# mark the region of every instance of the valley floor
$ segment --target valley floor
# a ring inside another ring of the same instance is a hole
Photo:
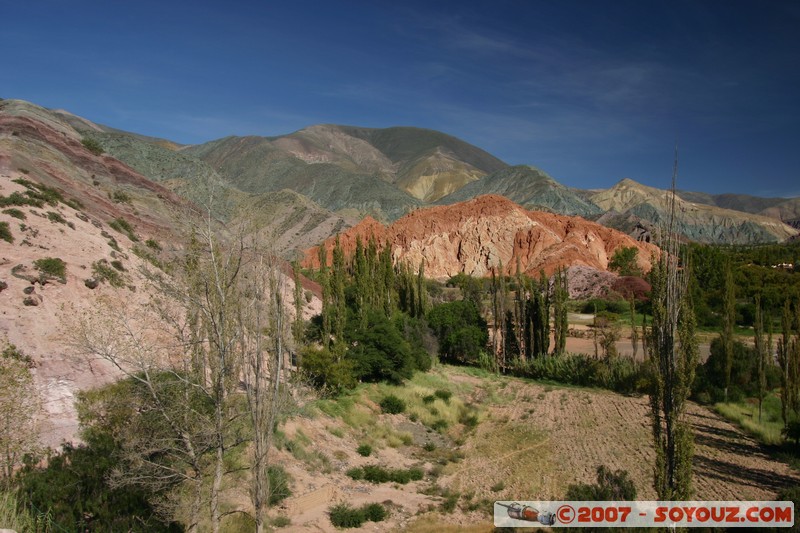
[[[427,375],[419,375],[404,387],[364,385],[346,401],[351,404],[340,418],[319,414],[311,418],[295,418],[286,427],[286,439],[302,437],[309,452],[332,457],[322,474],[318,467],[310,468],[308,455],[299,461],[285,450],[280,458],[295,479],[293,494],[279,510],[290,518],[292,531],[333,530],[326,510],[335,503],[385,502],[392,511],[388,522],[365,524],[362,531],[406,530],[411,531],[441,531],[465,529],[491,530],[491,503],[496,500],[545,500],[562,498],[570,483],[594,483],[597,466],[626,470],[636,485],[638,499],[656,499],[651,480],[654,458],[649,422],[647,397],[622,396],[611,392],[553,385],[491,375],[469,369],[441,366]],[[769,457],[755,441],[708,409],[690,403],[690,421],[695,433],[694,486],[697,499],[720,500],[771,500],[782,487],[800,484],[800,473]],[[344,474],[350,468],[367,464],[398,468],[422,466],[427,473],[425,479],[404,485],[368,483],[351,479]],[[423,425],[419,409],[430,408],[446,418],[448,406],[460,406],[477,411],[477,425],[454,424],[438,433]],[[404,394],[410,409],[399,415],[383,415],[374,400],[388,393]],[[441,387],[453,392],[453,404],[414,402],[414,396],[422,397]],[[377,448],[371,457],[360,457],[354,450],[367,439]]]

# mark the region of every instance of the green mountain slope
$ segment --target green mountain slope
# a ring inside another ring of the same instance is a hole
[[[499,171],[467,185],[458,191],[443,198],[437,204],[451,204],[485,194],[499,194],[528,209],[545,210],[568,215],[588,216],[601,213],[601,209],[589,201],[582,198],[571,189],[559,183],[542,171],[530,166],[514,166]]]

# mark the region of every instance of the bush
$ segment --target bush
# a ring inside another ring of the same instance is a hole
[[[602,388],[625,394],[637,392],[646,392],[649,383],[645,365],[627,358],[598,359],[585,355],[577,355],[573,354],[562,357],[544,357],[515,363],[511,370],[512,374],[523,377],[540,380],[550,380],[575,385]]]
[[[134,227],[122,217],[119,217],[109,223],[109,226],[116,231],[127,235],[131,241],[138,242],[139,240],[138,236],[135,234]]]
[[[386,509],[383,505],[376,503],[366,504],[358,508],[353,508],[346,504],[342,503],[328,509],[331,522],[336,528],[354,528],[359,527],[367,521],[378,522],[382,521],[389,515]]]
[[[388,395],[381,400],[379,405],[384,413],[393,414],[399,414],[403,412],[406,408],[405,402],[401,399],[394,395]]]
[[[627,471],[619,470],[613,472],[601,464],[597,469],[597,483],[592,485],[584,484],[574,484],[569,486],[564,500],[582,501],[580,500],[597,501],[631,501],[636,499],[636,490],[635,485],[629,476]]]
[[[67,220],[59,213],[51,211],[47,211],[47,217],[51,222],[65,224],[67,223]]]
[[[114,203],[124,203],[131,204],[131,199],[130,195],[123,191],[117,190],[113,194],[109,195]]]
[[[378,503],[371,503],[363,506],[362,508],[365,517],[367,521],[375,522],[379,522],[384,520],[388,515],[386,508],[382,505]]]
[[[463,300],[438,305],[432,308],[428,314],[428,321],[439,342],[439,354],[443,359],[451,362],[472,364],[476,362],[480,354],[485,348],[488,343],[488,327],[486,321],[482,318],[478,309],[473,301]]]
[[[452,392],[445,390],[441,389],[437,389],[434,394],[436,397],[442,400],[447,404],[449,404],[449,401],[452,396]]]
[[[124,278],[118,271],[110,266],[107,261],[103,259],[104,260],[97,261],[92,264],[92,271],[95,279],[100,282],[107,282],[114,287],[119,288],[124,286]]]
[[[0,223],[0,239],[1,239],[9,243],[14,243],[14,238],[10,230],[9,223],[4,221]]]
[[[378,465],[367,465],[363,467],[357,467],[349,469],[345,474],[353,480],[364,480],[375,484],[391,482],[402,484],[406,484],[412,481],[417,481],[423,479],[424,473],[421,469],[417,468],[403,469],[387,469]]]
[[[363,457],[367,457],[371,455],[372,451],[372,447],[368,444],[361,444],[357,449],[357,453]]]
[[[270,486],[269,505],[274,505],[284,500],[292,494],[289,485],[291,479],[289,475],[281,465],[273,465],[268,467],[268,474]]]
[[[24,212],[18,209],[14,208],[10,208],[3,211],[4,214],[7,214],[12,217],[15,218],[22,220],[26,220],[26,216]]]
[[[436,448],[436,444],[431,441],[426,441],[424,445],[423,444],[423,449],[428,452],[433,452]]]
[[[422,400],[424,404],[431,404],[435,401],[436,397],[433,395],[427,395],[423,397]]]
[[[102,154],[104,151],[102,146],[97,140],[89,138],[84,138],[80,141],[82,145],[93,154],[98,156]]]
[[[145,245],[150,248],[156,251],[160,252],[162,249],[159,243],[153,239],[148,239],[145,241]]]
[[[64,261],[59,258],[54,258],[48,257],[33,261],[35,266],[43,275],[59,279],[62,283],[66,283],[66,265]]]

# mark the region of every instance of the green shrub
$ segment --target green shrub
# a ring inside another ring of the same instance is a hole
[[[284,500],[292,494],[289,486],[291,479],[289,475],[281,465],[273,465],[268,467],[268,473],[270,488],[269,505],[274,505]]]
[[[150,248],[156,251],[161,251],[162,249],[159,243],[153,239],[148,239],[145,241],[145,245]]]
[[[357,481],[364,479],[364,469],[357,467],[346,470],[346,475],[352,479]]]
[[[569,486],[564,500],[571,500],[578,501],[582,500],[599,501],[613,500],[616,501],[631,501],[636,499],[636,488],[627,471],[619,470],[613,472],[602,464],[597,469],[597,483],[592,485],[584,484],[574,484]]]
[[[379,405],[384,413],[393,414],[399,414],[403,412],[406,408],[405,402],[401,399],[394,395],[388,395],[381,400]]]
[[[131,198],[129,194],[125,192],[120,190],[116,190],[110,196],[110,197],[114,203],[124,203],[131,204]]]
[[[10,243],[14,243],[14,238],[10,230],[9,223],[4,221],[0,223],[0,239]]]
[[[357,453],[363,457],[367,457],[371,455],[372,451],[372,447],[368,444],[361,444],[357,449]]]
[[[424,445],[423,444],[423,449],[428,452],[433,452],[436,448],[436,444],[431,441],[426,441]]]
[[[445,390],[441,389],[437,389],[434,394],[436,397],[444,401],[444,402],[449,404],[449,401],[452,395],[452,392]]]
[[[436,419],[430,426],[433,430],[438,431],[442,431],[448,428],[448,423],[446,420],[442,419]]]
[[[354,528],[362,526],[366,521],[377,522],[383,521],[388,516],[388,512],[384,506],[378,503],[372,503],[366,504],[358,508],[353,508],[346,504],[342,503],[328,509],[331,522],[336,528]]]
[[[403,469],[388,469],[378,465],[367,465],[360,468],[353,468],[347,471],[347,475],[354,480],[364,480],[375,484],[391,482],[402,484],[406,484],[411,481],[417,481],[423,479],[424,473],[421,469],[417,468]]]
[[[292,524],[291,520],[288,516],[284,515],[277,515],[270,520],[270,525],[277,528],[287,527]]]
[[[388,515],[386,508],[382,505],[378,503],[371,503],[363,506],[362,509],[364,513],[365,517],[367,521],[375,522],[379,522],[384,520]]]
[[[436,398],[434,395],[427,395],[423,397],[422,400],[424,404],[430,404],[434,402]]]
[[[121,261],[117,260],[114,260],[110,262],[111,266],[117,270],[123,272],[126,270],[123,265]]]
[[[139,240],[138,236],[135,234],[134,227],[127,221],[124,218],[120,217],[109,223],[109,226],[116,231],[120,233],[126,234],[132,242],[138,242]]]
[[[26,220],[26,216],[24,212],[18,209],[14,208],[10,208],[3,211],[4,214],[7,214],[12,217],[15,218],[22,220]]]
[[[110,266],[105,259],[94,262],[92,265],[92,271],[95,279],[100,282],[107,282],[112,286],[118,288],[123,287],[125,283],[122,275],[115,269]]]
[[[33,261],[35,266],[43,275],[59,279],[62,283],[66,283],[66,265],[64,261],[59,258],[48,257]]]
[[[102,154],[104,151],[102,146],[97,140],[89,138],[84,138],[80,141],[82,145],[93,154],[98,156]]]
[[[336,528],[356,528],[362,526],[366,520],[364,512],[360,509],[356,509],[349,506],[346,504],[342,503],[328,509],[331,522]]]
[[[51,222],[65,224],[67,223],[67,220],[59,213],[51,211],[47,211],[47,217]]]

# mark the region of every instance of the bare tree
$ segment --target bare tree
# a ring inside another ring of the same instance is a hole
[[[0,355],[0,483],[7,489],[17,467],[19,467],[25,454],[35,451],[38,447],[39,427],[41,408],[41,400],[33,381],[30,369],[32,363],[13,345],[8,344]]]

